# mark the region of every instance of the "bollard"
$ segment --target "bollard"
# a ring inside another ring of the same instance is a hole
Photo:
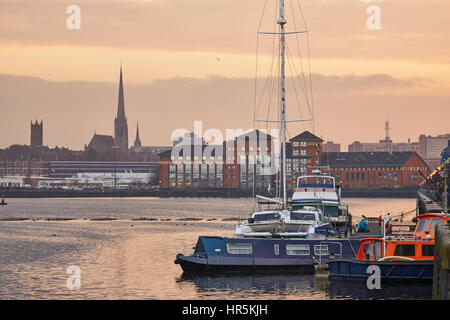
[[[435,241],[433,286],[433,299],[438,300],[450,300],[450,223],[445,225],[441,225],[436,228]]]

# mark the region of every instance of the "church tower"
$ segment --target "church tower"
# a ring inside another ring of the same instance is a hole
[[[137,149],[141,148],[142,146],[139,136],[139,129],[138,124],[137,122],[136,138],[134,142],[134,148]]]
[[[30,145],[33,146],[43,146],[43,123],[42,119],[40,123],[39,124],[37,120],[36,121],[33,125],[33,123],[31,120],[31,130]]]
[[[125,116],[124,101],[123,84],[122,69],[122,65],[120,68],[120,78],[118,100],[118,106],[117,115],[115,119],[114,128],[114,140],[115,144],[119,147],[119,153],[122,154],[126,153],[128,150],[128,131],[127,120]]]

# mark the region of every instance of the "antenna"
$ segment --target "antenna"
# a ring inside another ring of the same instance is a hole
[[[385,140],[387,141],[391,140],[389,136],[389,130],[390,130],[389,126],[389,122],[390,121],[386,120],[385,125]]]

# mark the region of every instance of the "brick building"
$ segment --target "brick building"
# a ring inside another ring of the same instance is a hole
[[[327,141],[327,142],[323,144],[323,152],[341,152],[341,145],[332,141]]]
[[[322,153],[321,164],[329,167],[329,173],[335,177],[337,182],[342,181],[342,186],[347,189],[352,188],[370,189],[377,188],[398,188],[412,186],[417,186],[424,180],[420,172],[427,176],[429,170],[427,165],[423,159],[415,152],[344,152],[340,153]]]
[[[445,134],[441,135],[435,136],[430,136],[420,135],[418,141],[419,139],[419,143],[418,151],[419,155],[427,162],[428,166],[432,169],[436,168],[440,163],[442,150],[447,146],[450,140],[450,134]]]
[[[49,162],[31,161],[11,161],[7,160],[5,161],[0,161],[0,176],[23,176],[27,177],[34,176],[39,176],[48,177],[50,172],[49,166]]]
[[[299,176],[304,175],[311,175],[313,170],[319,168],[321,159],[323,144],[323,140],[308,131],[304,131],[304,132],[290,139],[287,145],[286,169],[287,185],[288,190],[289,190],[295,187]]]
[[[189,148],[183,150],[183,141],[177,140],[179,150],[170,150],[160,153],[159,180],[161,188],[217,188],[240,189],[252,189],[259,190],[272,188],[277,180],[277,169],[276,162],[272,162],[273,158],[272,151],[275,145],[275,138],[259,130],[255,130],[226,141],[221,145],[209,146],[201,139],[194,139],[194,143],[190,144],[190,154],[185,158],[185,154]],[[287,153],[286,161],[288,185],[295,185],[299,173],[311,173],[312,169],[320,165],[320,159],[322,151],[322,140],[309,132],[305,131],[289,140],[286,145]],[[195,148],[201,151],[201,156],[195,156]]]
[[[262,164],[270,159],[264,158],[270,156],[273,138],[260,130],[255,130],[226,141],[221,145],[207,145],[203,139],[194,138],[192,142],[185,143],[181,138],[176,141],[174,148],[160,153],[159,178],[160,187],[164,189],[169,188],[223,188],[260,189],[267,188],[274,183],[272,175],[262,175]]]

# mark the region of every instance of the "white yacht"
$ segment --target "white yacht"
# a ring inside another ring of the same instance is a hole
[[[327,233],[331,235],[333,232],[329,223],[324,223],[323,215],[321,210],[313,207],[306,206],[301,209],[296,210],[286,209],[267,210],[252,213],[246,222],[238,224],[235,230],[234,238],[243,238],[248,237],[253,238],[257,237],[268,238],[272,237],[309,238],[313,238]]]
[[[340,186],[336,186],[335,178],[332,176],[322,174],[320,170],[312,170],[313,175],[300,176],[297,181],[297,186],[294,191],[291,202],[293,211],[313,207],[321,210],[324,217],[324,221],[332,224],[334,230],[338,232],[346,232],[352,225],[351,216],[348,211],[348,206],[341,204]]]

